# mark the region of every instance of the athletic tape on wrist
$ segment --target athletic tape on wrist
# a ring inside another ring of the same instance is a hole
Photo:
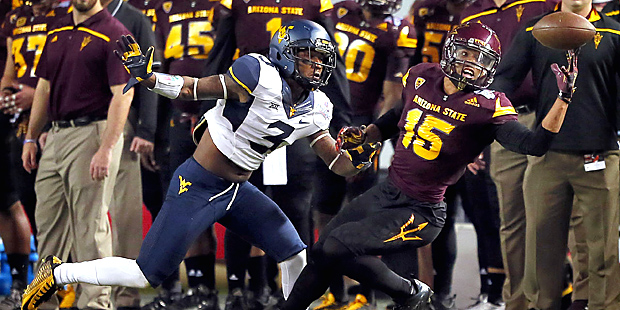
[[[194,80],[193,89],[193,93],[194,101],[197,101],[198,100],[197,93],[197,88],[198,78],[193,78]]]
[[[331,170],[332,170],[333,167],[342,154],[343,153],[339,153],[329,165],[328,167],[330,171]]]
[[[176,75],[172,75],[161,73],[155,72],[156,80],[155,86],[150,90],[165,97],[172,99],[176,99],[179,95],[184,84],[184,79],[180,76]]]
[[[228,96],[227,95],[227,88],[225,84],[224,76],[223,74],[219,74],[219,77],[223,91],[223,99],[225,99],[226,100]]]
[[[325,136],[329,136],[331,134],[327,133],[324,133],[322,134],[310,142],[310,147],[314,147],[312,146],[321,139],[325,137]]]

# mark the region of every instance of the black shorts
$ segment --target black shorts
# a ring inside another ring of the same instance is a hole
[[[407,196],[389,181],[385,180],[356,198],[346,205],[326,227],[320,237],[318,242],[320,246],[329,238],[334,238],[357,255],[379,255],[399,252],[406,248],[423,246],[433,241],[441,230],[445,221],[446,209],[444,202],[434,203],[419,201]]]
[[[13,175],[14,171],[12,168],[11,159],[11,152],[10,139],[13,131],[7,115],[1,114],[0,117],[0,212],[5,212],[14,204],[19,200],[17,190],[15,186],[15,179]]]

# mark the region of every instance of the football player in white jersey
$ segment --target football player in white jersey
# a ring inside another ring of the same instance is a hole
[[[335,49],[326,31],[318,24],[305,20],[296,20],[282,26],[271,39],[269,58],[256,54],[248,54],[235,61],[227,73],[198,79],[151,72],[153,46],[143,56],[138,45],[131,36],[123,36],[119,44],[122,50],[118,55],[132,77],[126,89],[140,82],[156,93],[171,98],[194,100],[221,98],[216,106],[205,114],[193,133],[198,146],[193,156],[177,169],[170,185],[164,205],[144,240],[137,260],[114,257],[79,263],[63,263],[54,256],[47,256],[24,294],[22,310],[33,310],[52,296],[58,286],[79,282],[101,285],[112,285],[136,287],[157,286],[179,265],[192,242],[203,231],[217,221],[263,250],[281,264],[283,295],[288,296],[294,282],[305,265],[305,245],[288,219],[274,202],[247,181],[253,170],[257,169],[267,155],[280,146],[293,143],[296,139],[308,137],[312,148],[334,172],[344,176],[353,175],[368,166],[379,145],[366,143],[352,150],[338,149],[328,131],[332,110],[331,101],[317,88],[326,84],[335,63]]]

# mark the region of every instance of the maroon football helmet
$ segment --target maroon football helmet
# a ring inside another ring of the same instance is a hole
[[[390,15],[393,14],[400,9],[402,4],[402,0],[356,0],[360,5],[367,8],[374,14]]]
[[[458,89],[462,89],[469,85],[478,88],[487,88],[492,82],[498,64],[501,58],[501,45],[497,36],[493,30],[484,24],[477,22],[461,24],[451,31],[445,42],[442,59],[440,63],[442,69],[447,76],[454,81]],[[478,69],[478,74],[472,68]]]

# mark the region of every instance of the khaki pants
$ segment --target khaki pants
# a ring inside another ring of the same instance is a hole
[[[122,147],[122,137],[114,147],[108,177],[103,181],[92,181],[89,168],[93,156],[99,148],[106,125],[106,121],[98,121],[85,126],[64,128],[53,127],[50,131],[40,162],[35,185],[37,200],[35,217],[38,228],[38,248],[39,256],[55,255],[64,260],[70,259],[75,262],[91,260],[112,255],[112,241],[107,214],[117,173]],[[77,308],[110,309],[110,287],[79,284],[76,289]],[[57,307],[53,298],[52,301],[44,305],[41,309],[52,309]]]
[[[133,127],[130,122],[126,122],[124,130],[124,137],[123,148],[113,196],[109,211],[112,221],[113,255],[136,259],[139,253],[142,240],[142,187],[140,169],[140,159],[138,154],[130,151],[130,146],[135,135]],[[140,296],[138,288],[120,287],[114,287],[112,292],[115,307],[140,307]]]
[[[559,309],[562,289],[563,265],[567,249],[569,226],[571,218],[573,199],[577,200],[581,210],[582,230],[575,230],[576,234],[583,231],[587,245],[588,295],[590,310],[619,309],[616,299],[620,293],[620,287],[617,283],[620,277],[620,268],[618,264],[618,236],[619,214],[618,210],[619,180],[619,151],[609,151],[604,154],[606,167],[604,170],[585,172],[583,155],[549,152],[544,157],[528,157],[528,167],[525,174],[524,185],[524,192],[526,211],[526,261],[524,279],[524,291],[529,303],[529,307],[539,309]]]
[[[503,295],[507,310],[522,310],[527,309],[527,303],[523,290],[522,283],[525,260],[525,210],[523,194],[523,179],[527,164],[527,156],[510,151],[504,148],[495,141],[491,146],[491,159],[490,172],[497,189],[500,208],[500,238],[503,263],[506,274],[506,279],[504,284]],[[519,122],[531,129],[535,121],[535,113],[519,114]]]

